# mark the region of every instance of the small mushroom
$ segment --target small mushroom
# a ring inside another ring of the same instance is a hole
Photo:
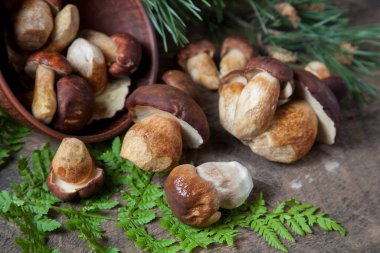
[[[197,172],[200,177],[208,181],[212,182],[218,193],[221,208],[232,209],[241,206],[246,200],[249,196],[253,188],[253,182],[251,177],[247,168],[235,161],[231,162],[210,162],[202,164],[196,167]]]
[[[268,130],[258,136],[249,143],[249,146],[253,152],[268,159],[268,160],[283,163],[291,163],[297,161],[309,152],[315,141],[318,129],[318,120],[316,114],[306,101],[294,100],[278,108],[275,115],[273,122]]]
[[[302,98],[307,101],[314,110],[317,115],[319,121],[317,141],[321,143],[330,144],[334,144],[339,127],[339,115],[340,109],[339,104],[336,98],[330,89],[324,84],[314,75],[308,72],[303,70],[298,69],[294,70],[295,74],[295,80],[296,88],[298,96]]]
[[[65,133],[75,133],[84,127],[92,116],[94,108],[94,95],[90,86],[84,78],[76,75],[70,75],[61,78],[57,83],[57,103],[58,105],[56,114],[53,123],[53,127],[58,130]]]
[[[330,71],[325,64],[319,61],[312,61],[307,64],[304,69],[305,70],[313,74],[320,79],[323,79],[331,77],[331,73]]]
[[[222,44],[221,51],[221,61],[219,66],[220,68],[220,76],[222,77],[234,70],[240,70],[244,69],[248,61],[253,58],[254,52],[252,45],[244,38],[235,36],[230,36],[225,38]]]
[[[40,49],[47,42],[52,31],[54,26],[52,13],[49,6],[45,1],[37,0],[25,0],[16,14],[14,18],[14,32],[15,40],[20,49],[27,51],[34,51]]]
[[[206,87],[207,89],[214,90],[218,89],[219,85],[219,75],[218,70],[213,60],[215,49],[214,45],[210,41],[206,40],[202,40],[197,42],[193,42],[184,47],[178,54],[178,64],[192,77],[193,81]]]
[[[64,201],[70,201],[76,198],[84,198],[89,197],[99,191],[104,181],[104,172],[102,168],[99,168],[83,142],[75,138],[64,138],[57,151],[51,163],[51,169],[46,181],[49,190],[57,197]]]
[[[25,71],[30,77],[35,78],[35,82],[34,95],[32,107],[32,113],[36,119],[45,123],[45,124],[49,124],[52,120],[56,110],[57,104],[56,99],[56,95],[54,87],[56,74],[60,76],[68,75],[72,72],[72,68],[66,59],[61,55],[55,52],[44,51],[40,51],[29,56],[25,67]]]
[[[125,77],[120,79],[110,80],[104,92],[100,95],[95,98],[94,111],[92,116],[88,124],[95,120],[100,120],[114,117],[118,111],[124,110],[126,98],[129,92],[129,87],[131,83],[129,78]]]
[[[293,28],[295,29],[298,28],[300,22],[300,18],[296,10],[292,5],[287,2],[280,2],[275,5],[275,9],[279,12],[281,16],[287,17],[291,23]]]
[[[105,89],[107,85],[107,73],[105,61],[104,57],[101,51],[98,47],[84,39],[78,37],[71,45],[68,49],[67,55],[67,59],[70,63],[75,71],[85,78],[91,86],[96,96],[101,94]]]
[[[71,4],[67,4],[56,16],[54,22],[54,28],[51,37],[49,45],[47,46],[46,50],[60,52],[66,48],[72,41],[76,36],[78,32],[80,20],[79,16],[79,12],[76,6]]]
[[[173,169],[165,181],[164,189],[169,205],[175,216],[179,218],[183,222],[191,226],[200,227],[206,227],[218,221],[222,214],[218,211],[220,203],[217,191],[212,182],[210,182],[202,178],[198,175],[195,166],[188,164],[184,164]]]
[[[103,33],[97,31],[91,30],[83,30],[79,35],[95,45],[100,48],[103,53],[106,60],[107,65],[109,66],[108,70],[109,74],[115,77],[128,76],[136,71],[141,61],[142,53],[142,48],[140,44],[134,37],[127,33],[119,33],[109,36]]]
[[[121,151],[120,156],[132,162],[140,168],[146,170],[157,172],[165,172],[173,168],[178,162],[182,153],[182,142],[181,127],[178,122],[165,115],[155,114],[143,119],[132,126],[125,135]]]
[[[190,95],[193,99],[197,99],[199,95],[198,94],[195,83],[194,83],[189,75],[182,71],[178,70],[170,70],[166,72],[162,75],[162,79],[166,84],[176,88]]]
[[[325,84],[333,93],[337,99],[339,101],[343,99],[347,94],[347,90],[346,85],[343,79],[339,77],[335,76],[331,76],[331,77],[321,80],[323,84]]]
[[[283,48],[276,46],[268,46],[264,48],[266,49],[268,56],[269,56],[278,60],[284,63],[294,63],[298,61],[298,59],[297,55],[293,52]]]

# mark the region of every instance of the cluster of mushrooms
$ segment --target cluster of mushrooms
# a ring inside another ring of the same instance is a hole
[[[110,36],[94,30],[80,30],[80,18],[78,8],[72,4],[68,4],[63,7],[60,0],[24,0],[13,15],[13,40],[6,36],[9,62],[21,76],[26,73],[29,78],[35,79],[34,86],[23,85],[30,87],[30,91],[20,94],[20,100],[30,108],[33,115],[38,121],[51,125],[54,129],[69,134],[78,132],[87,125],[96,120],[108,119],[114,117],[118,111],[123,110],[130,83],[129,75],[136,71],[141,61],[142,51],[141,46],[134,37],[127,33],[118,33]]]

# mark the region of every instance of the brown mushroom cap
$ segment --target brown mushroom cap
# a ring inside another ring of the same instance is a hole
[[[94,108],[94,94],[91,87],[84,78],[76,75],[69,75],[61,78],[57,83],[57,103],[58,105],[55,117],[53,123],[53,127],[58,130],[65,133],[73,133],[78,131],[85,126],[92,116]]]
[[[237,49],[242,52],[245,57],[249,60],[251,60],[252,59],[254,55],[254,51],[252,46],[248,40],[242,37],[236,36],[229,36],[224,39],[222,44],[221,51],[221,57],[222,57],[231,49]]]
[[[232,71],[226,75],[221,79],[221,86],[218,88],[222,88],[224,86],[237,82],[241,83],[245,85],[246,85],[248,81],[245,75],[243,70],[235,70],[233,71]]]
[[[196,88],[196,84],[192,81],[191,77],[186,73],[182,71],[178,70],[170,70],[166,72],[162,75],[162,79],[166,84],[176,88],[188,94],[193,98],[195,99],[198,97],[198,93]]]
[[[264,56],[260,56],[262,57],[256,57],[249,61],[245,69],[245,73],[248,79],[250,73],[255,72],[259,70],[267,72],[279,80],[283,82],[288,82],[293,80],[293,72],[291,68],[285,64],[278,60],[270,57]]]
[[[321,80],[333,93],[336,97],[338,101],[339,101],[344,98],[347,94],[347,89],[345,83],[343,79],[337,76],[331,76],[333,77],[326,78]]]
[[[319,79],[314,75],[309,72],[299,69],[294,70],[295,76],[295,81],[297,93],[309,103],[316,113],[319,119],[318,134],[317,141],[328,144],[334,144],[336,136],[339,129],[339,115],[340,109],[339,104],[336,98],[330,89]]]
[[[117,55],[116,60],[108,69],[109,73],[113,76],[118,76],[129,75],[136,71],[141,61],[142,53],[142,48],[140,44],[134,37],[129,34],[125,33],[119,33],[111,36],[112,41],[114,42],[117,48]]]
[[[185,223],[192,226],[199,227],[205,227],[214,223],[220,219],[221,213],[218,211],[219,207],[219,200],[218,193],[212,182],[206,181],[196,174],[196,169],[193,165],[185,164],[174,168],[167,178],[165,182],[164,188],[168,202],[175,216]]]
[[[215,47],[213,43],[207,40],[202,40],[190,43],[183,48],[181,50],[178,55],[178,63],[185,71],[187,68],[187,60],[193,56],[198,54],[199,53],[205,53],[209,54],[211,58],[212,58],[215,52]]]
[[[128,98],[126,102],[126,105],[132,117],[136,120],[143,117],[149,116],[155,113],[159,113],[158,110],[166,112],[170,115],[171,114],[181,121],[180,122],[182,127],[184,138],[190,148],[196,148],[208,141],[210,133],[207,119],[203,111],[197,103],[187,94],[173,87],[166,85],[146,85],[148,86],[143,86],[135,90]],[[202,142],[193,141],[194,135],[190,133],[187,138],[186,128],[182,123],[186,123],[202,138]]]
[[[72,72],[72,68],[71,66],[64,56],[56,52],[48,51],[41,51],[33,54],[28,57],[27,62],[25,67],[25,71],[30,77],[35,78],[36,71],[38,66],[42,65],[46,68],[53,70],[59,75],[67,75],[71,73]]]

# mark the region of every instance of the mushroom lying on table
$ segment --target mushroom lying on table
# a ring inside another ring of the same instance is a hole
[[[232,209],[238,207],[244,203],[250,194],[253,188],[253,184],[252,179],[246,167],[237,162],[210,162],[195,167],[190,164],[181,165],[173,169],[165,181],[164,189],[169,205],[175,216],[188,225],[198,227],[206,227],[220,220],[221,214],[218,210],[220,208]]]
[[[142,169],[156,171],[166,171],[172,168],[180,158],[181,152],[177,152],[180,146],[178,140],[184,139],[184,144],[191,148],[198,148],[209,139],[209,127],[207,119],[204,113],[197,103],[187,94],[177,89],[167,85],[148,85],[136,89],[128,98],[126,103],[130,116],[136,123],[125,135],[120,155],[124,158],[130,160]],[[174,143],[177,148],[172,153],[172,148],[165,143]],[[152,118],[155,116],[159,127]],[[176,129],[182,129],[178,132]]]
[[[164,73],[161,78],[166,84],[176,88],[190,95],[193,99],[197,100],[199,96],[198,92],[196,88],[196,84],[192,81],[191,77],[186,73],[182,71],[178,70],[169,70]]]

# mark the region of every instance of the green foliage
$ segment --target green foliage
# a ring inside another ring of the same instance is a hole
[[[13,153],[21,150],[23,145],[23,138],[29,135],[30,131],[28,128],[22,125],[17,122],[4,112],[4,110],[0,108],[0,162],[0,166],[3,166],[8,160]]]
[[[198,248],[207,248],[213,244],[225,244],[232,247],[235,239],[239,234],[238,228],[249,229],[258,234],[272,247],[281,251],[288,252],[282,241],[296,242],[295,236],[303,236],[312,233],[312,227],[317,226],[326,231],[337,231],[343,235],[346,233],[345,229],[334,220],[319,212],[317,207],[307,204],[302,204],[295,200],[288,200],[281,203],[271,212],[267,208],[261,192],[254,202],[232,210],[222,210],[222,217],[219,222],[207,228],[196,228],[186,225],[174,216],[166,200],[162,186],[152,183],[154,174],[140,169],[120,157],[121,141],[117,137],[109,148],[102,146],[92,148],[95,158],[104,165],[107,178],[104,191],[90,199],[82,200],[79,207],[62,203],[49,192],[46,186],[45,179],[48,174],[52,153],[48,144],[43,148],[32,153],[29,167],[27,159],[21,157],[19,161],[19,174],[25,180],[20,184],[12,186],[13,192],[4,191],[0,192],[0,215],[20,228],[22,237],[16,238],[16,242],[24,252],[59,252],[47,246],[46,240],[51,232],[64,229],[75,232],[78,237],[86,242],[88,248],[95,252],[102,252],[115,253],[120,251],[104,245],[105,236],[102,224],[109,221],[115,221],[124,232],[127,238],[133,240],[136,246],[150,252],[191,252]],[[162,227],[165,236],[160,238],[148,228],[154,223]],[[58,213],[66,217],[66,222],[62,224],[56,220],[51,218],[51,213]],[[119,199],[114,199],[115,193],[122,191]]]

